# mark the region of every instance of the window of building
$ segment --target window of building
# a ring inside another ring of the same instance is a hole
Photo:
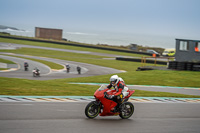
[[[188,41],[180,41],[179,51],[180,50],[186,51],[190,49],[189,48]]]
[[[197,42],[195,46],[195,52],[200,52],[200,42]]]

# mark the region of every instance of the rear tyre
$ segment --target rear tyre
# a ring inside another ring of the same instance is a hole
[[[98,116],[98,115],[100,111],[100,106],[96,104],[95,105],[95,101],[90,102],[86,107],[85,110],[85,114],[88,118],[92,119]]]
[[[123,103],[120,107],[120,112],[119,116],[123,119],[127,119],[131,117],[134,112],[134,105],[130,102],[127,102]]]

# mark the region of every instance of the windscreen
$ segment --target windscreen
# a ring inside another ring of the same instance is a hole
[[[101,85],[99,89],[99,91],[107,89],[107,85]]]

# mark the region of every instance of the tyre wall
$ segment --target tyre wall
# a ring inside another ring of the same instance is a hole
[[[168,65],[168,69],[180,70],[195,71],[200,71],[200,62],[184,62],[170,61]]]

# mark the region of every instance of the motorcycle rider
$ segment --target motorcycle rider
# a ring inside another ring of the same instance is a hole
[[[70,69],[70,65],[68,64],[66,64],[67,73],[69,73]]]
[[[24,63],[24,67],[25,71],[28,70],[28,66],[29,66],[28,62],[25,61]]]
[[[37,72],[41,71],[36,67],[33,69]]]
[[[78,74],[81,74],[81,68],[82,67],[78,66],[77,67]]]
[[[38,76],[40,76],[40,71],[36,66],[33,70],[33,73],[37,73]]]
[[[128,88],[125,84],[124,80],[120,77],[117,76],[119,75],[114,75],[110,77],[110,84],[106,87],[109,89],[111,89],[113,86],[115,90],[113,90],[113,94],[108,96],[107,98],[111,100],[112,100],[117,103],[117,106],[111,111],[116,112],[117,112],[119,107],[123,101],[123,98],[127,96],[129,94],[128,89]]]

